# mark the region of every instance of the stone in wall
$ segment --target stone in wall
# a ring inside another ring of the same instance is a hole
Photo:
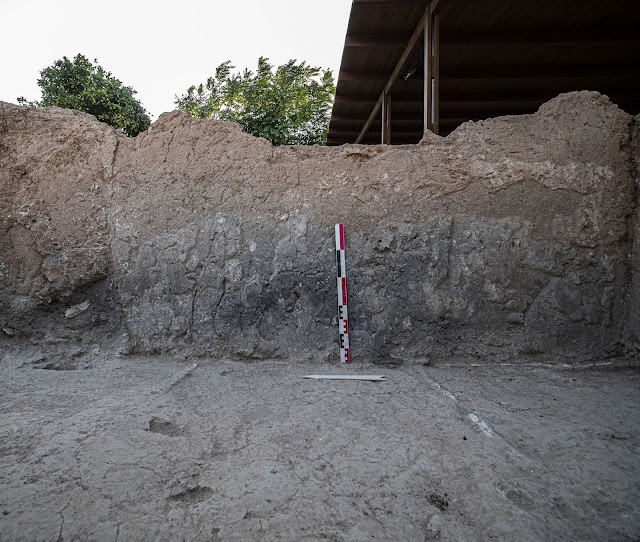
[[[0,265],[4,271],[0,297],[3,325],[35,338],[39,334],[34,322],[50,336],[81,334],[82,324],[115,335],[124,333],[131,352],[176,352],[243,359],[280,358],[337,359],[337,332],[333,224],[345,223],[353,361],[393,362],[509,359],[531,357],[548,360],[597,358],[623,353],[627,331],[627,292],[631,285],[631,219],[635,206],[629,133],[631,117],[596,92],[564,94],[542,106],[537,114],[467,123],[446,138],[431,136],[416,146],[275,147],[241,132],[237,124],[193,119],[178,112],[165,114],[146,132],[131,140],[83,115],[61,110],[32,110],[3,105],[6,127],[0,140],[0,164],[6,178],[2,185],[3,229],[11,238],[22,235],[25,242],[4,245]],[[62,234],[54,246],[41,231],[21,218],[20,209],[28,205]],[[86,297],[92,306],[71,321],[59,315]],[[61,187],[57,199],[33,196],[49,183]],[[72,146],[50,134],[56,125],[75,137]],[[41,147],[66,158],[55,167]],[[57,274],[50,273],[47,253],[58,258]],[[51,166],[35,166],[40,153]]]

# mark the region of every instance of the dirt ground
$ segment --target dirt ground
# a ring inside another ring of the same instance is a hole
[[[436,366],[379,367],[360,363],[345,367],[288,361],[249,363],[149,357],[116,357],[95,348],[91,358],[63,361],[34,349],[4,349],[0,355],[0,541],[212,541],[331,540],[338,541],[609,540],[640,540],[640,371],[637,364],[621,361],[585,366],[548,365],[451,366],[442,361]],[[301,376],[320,373],[385,374],[386,383],[305,380]]]

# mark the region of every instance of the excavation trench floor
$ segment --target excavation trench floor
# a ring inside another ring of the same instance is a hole
[[[104,355],[88,363],[56,360],[28,350],[4,350],[0,363],[0,541],[208,541],[333,540],[337,541],[510,540],[640,540],[640,370],[628,364],[576,368],[514,365],[381,368],[359,364],[347,367],[282,361],[250,363]],[[307,381],[302,376],[316,373],[385,374],[387,382]]]

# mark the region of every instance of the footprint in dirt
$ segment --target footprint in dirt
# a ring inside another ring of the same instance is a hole
[[[165,420],[161,418],[157,417],[153,417],[149,422],[149,431],[162,434],[166,436],[173,437],[177,436],[183,433],[183,429],[179,425],[171,421]]]
[[[198,503],[208,499],[213,494],[213,490],[211,488],[204,486],[195,486],[168,497],[168,501],[176,501],[184,503]]]

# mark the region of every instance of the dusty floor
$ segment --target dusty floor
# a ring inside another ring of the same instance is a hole
[[[640,540],[640,370],[628,364],[592,368],[492,366],[382,368],[355,364],[349,367],[278,362],[252,364],[98,355],[91,363],[66,363],[30,351],[5,349],[0,355],[0,541],[272,540],[401,541],[446,540]],[[305,373],[384,373],[389,381],[382,383],[303,380]]]

